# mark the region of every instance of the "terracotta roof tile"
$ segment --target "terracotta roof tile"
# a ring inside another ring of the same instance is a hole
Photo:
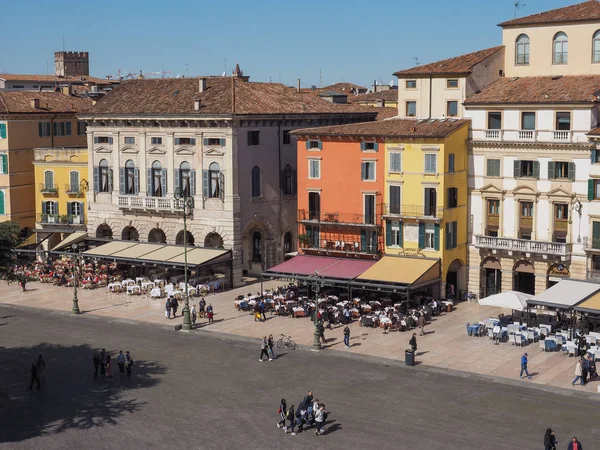
[[[393,101],[398,101],[398,89],[389,89],[389,90],[377,92],[366,94],[361,94],[357,96],[352,96],[352,101],[356,103],[357,102],[373,102],[378,100]]]
[[[54,75],[19,74],[6,74],[0,73],[0,79],[8,81],[30,81],[35,82],[58,83],[92,83],[104,85],[109,85],[118,83],[117,81],[113,81],[103,78],[99,78],[88,76],[72,76],[62,77]]]
[[[451,58],[428,64],[418,66],[408,69],[399,71],[394,74],[399,78],[406,78],[410,76],[423,76],[449,74],[469,74],[474,66],[496,53],[504,48],[503,46],[498,46]]]
[[[343,92],[347,94],[354,93],[356,90],[361,91],[366,91],[368,88],[351,83],[347,82],[339,82],[331,85],[320,88],[320,90],[325,91],[334,91]]]
[[[291,134],[298,136],[325,136],[358,137],[393,138],[444,138],[463,126],[469,123],[469,120],[459,119],[440,119],[422,120],[400,119],[389,119],[375,122],[368,122],[344,125],[313,128],[295,130]]]
[[[600,75],[592,75],[588,76],[529,77],[515,78],[501,78],[488,86],[478,93],[468,98],[463,104],[467,105],[488,104],[558,104],[591,103],[600,101],[597,96],[600,92]]]
[[[0,91],[0,114],[21,113],[67,113],[71,112],[76,113],[86,112],[91,108],[93,103],[91,99],[66,95],[61,92],[39,92],[17,91]],[[32,106],[32,99],[39,99],[40,107],[37,109]]]
[[[378,121],[392,118],[398,116],[398,109],[395,107],[370,107],[376,109],[374,110],[378,112],[377,119]]]
[[[587,135],[592,136],[600,136],[600,127],[599,127],[591,130]]]
[[[498,25],[502,27],[506,27],[526,25],[559,23],[585,21],[600,20],[600,3],[596,0],[587,0],[585,2],[561,8],[551,10],[532,15],[503,22]]]
[[[298,93],[296,89],[277,83],[265,83],[241,81],[231,77],[207,77],[207,89],[203,93],[199,92],[199,78],[167,79],[153,79],[124,81],[96,104],[91,112],[94,116],[104,114],[113,115],[184,114],[197,115],[232,115],[235,108],[235,115],[253,115],[359,113],[371,113],[375,119],[376,111],[365,110],[361,105],[345,104],[334,104],[304,91]],[[199,111],[194,110],[194,102],[197,98],[201,101],[201,107]],[[235,107],[232,102],[233,82],[235,85]]]

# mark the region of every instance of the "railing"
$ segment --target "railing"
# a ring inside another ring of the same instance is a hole
[[[357,213],[322,212],[302,209],[298,209],[298,221],[305,222],[319,223],[323,225],[332,224],[350,226],[375,226],[378,219],[376,214],[368,215]]]
[[[572,131],[568,130],[562,131],[564,130],[557,130],[553,131],[553,140],[559,142],[571,142],[572,135]]]
[[[41,194],[42,193],[49,194],[57,194],[58,192],[58,185],[56,184],[52,184],[40,183],[39,185]]]
[[[378,254],[380,252],[378,244],[369,245],[368,243],[363,246],[360,241],[360,237],[356,236],[357,241],[348,242],[350,241],[330,239],[320,239],[317,244],[313,239],[308,239],[300,242],[300,247],[304,249],[319,251],[349,253]]]
[[[586,134],[590,130],[549,130],[537,129],[533,130],[513,129],[472,129],[472,139],[475,141],[491,141],[514,142],[559,142],[563,143],[576,142],[587,142],[587,138]]]
[[[146,209],[168,211],[178,211],[183,212],[183,204],[182,200],[177,200],[173,198],[161,197],[150,197],[128,196],[118,196],[118,201],[117,199],[118,206],[124,209]]]
[[[567,256],[571,254],[571,244],[563,243],[557,243],[542,241],[534,241],[500,237],[476,236],[476,247],[482,248],[532,253],[556,255],[561,256]]]
[[[85,215],[81,214],[77,215],[70,215],[48,214],[38,214],[38,222],[43,224],[66,225],[84,225],[86,222]]]
[[[444,208],[431,206],[426,208],[426,205],[401,205],[398,211],[397,206],[393,207],[385,203],[383,215],[388,217],[409,218],[432,219],[441,219],[443,216]]]
[[[535,141],[536,139],[536,134],[535,130],[518,130],[518,140],[523,141]]]
[[[485,135],[486,139],[493,140],[502,140],[502,130],[498,129],[487,129],[489,130],[485,130]]]
[[[586,277],[587,279],[598,280],[600,279],[600,270],[592,269],[587,269],[587,275]]]
[[[596,238],[584,237],[583,240],[583,244],[585,249],[588,250],[600,250],[600,239]]]
[[[82,192],[81,191],[79,184],[75,184],[73,185],[69,184],[65,184],[65,191],[67,194],[74,195],[72,194],[78,195]]]

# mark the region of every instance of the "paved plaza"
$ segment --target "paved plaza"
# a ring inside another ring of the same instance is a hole
[[[409,368],[396,361],[331,352],[314,353],[304,349],[287,352],[274,361],[259,363],[256,341],[201,329],[194,333],[179,333],[154,325],[124,320],[107,320],[90,314],[77,317],[54,311],[36,311],[31,308],[0,306],[0,449],[116,449],[265,449],[286,448],[361,449],[384,445],[402,449],[485,449],[539,448],[545,428],[554,427],[561,443],[574,434],[590,449],[600,437],[596,422],[597,400],[578,392],[562,395],[527,388],[517,383],[503,384],[473,376],[456,376],[423,366]],[[310,432],[287,436],[275,427],[279,399],[283,397],[297,405],[309,387],[331,412],[324,437]],[[121,378],[116,371],[114,381],[92,379],[92,352],[103,347],[114,355],[121,349],[131,351],[135,362],[132,379]],[[40,352],[45,356],[47,378],[40,391],[27,389],[29,366]]]
[[[454,311],[438,317],[425,328],[427,335],[418,338],[418,361],[424,365],[435,367],[442,370],[451,369],[493,377],[499,377],[540,386],[569,389],[597,394],[597,387],[600,382],[590,383],[584,387],[571,387],[576,360],[559,352],[543,352],[537,343],[522,348],[506,343],[495,345],[486,337],[479,338],[469,337],[466,332],[465,324],[496,316],[501,312],[510,313],[493,307],[485,307],[473,302],[461,302]],[[308,346],[312,344],[314,327],[308,318],[299,319],[267,315],[267,322],[255,322],[252,314],[236,310],[233,305],[234,298],[241,294],[255,293],[260,290],[260,282],[241,288],[210,295],[205,299],[215,307],[215,324],[206,325],[206,319],[200,319],[199,328],[204,331],[218,332],[254,338],[272,334],[276,337],[281,333],[291,335],[298,344]],[[144,296],[132,296],[108,293],[105,289],[79,291],[80,307],[84,315],[137,321],[163,325],[170,330],[183,319],[166,320],[164,314],[164,299],[154,299]],[[324,332],[327,342],[325,352],[336,351],[347,353],[380,357],[400,361],[404,361],[404,351],[411,336],[410,332],[392,332],[384,335],[381,329],[361,327],[355,321],[351,326],[351,348],[347,351],[343,345],[342,326]],[[0,303],[69,312],[72,306],[72,289],[37,283],[28,283],[28,292],[23,293],[16,284],[0,283]],[[524,351],[528,352],[530,360],[529,372],[535,374],[532,380],[519,380],[520,356]],[[271,281],[264,283],[264,289],[281,285],[281,282]]]

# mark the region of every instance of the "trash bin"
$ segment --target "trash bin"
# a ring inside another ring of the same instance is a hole
[[[408,349],[406,350],[405,351],[405,364],[408,366],[414,366],[415,361],[414,356],[414,352],[412,349]]]

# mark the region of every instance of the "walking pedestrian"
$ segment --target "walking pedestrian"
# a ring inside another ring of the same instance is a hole
[[[567,450],[583,450],[583,448],[582,444],[578,441],[576,437],[573,437],[567,448]]]
[[[285,433],[288,433],[288,430],[291,430],[291,435],[294,436],[297,434],[294,432],[295,426],[295,407],[293,404],[288,410],[286,414],[286,418],[289,422],[288,426],[283,428]]]
[[[415,333],[413,333],[412,337],[409,341],[409,344],[413,352],[416,353],[417,349],[417,334]]]
[[[192,324],[194,328],[196,323],[197,317],[196,306],[194,305],[193,304],[191,311],[191,314]]]
[[[131,369],[134,364],[134,362],[129,351],[126,351],[125,360],[125,366],[126,372],[128,377],[131,376]]]
[[[111,359],[110,355],[107,355],[106,358],[106,366],[105,371],[106,375],[106,379],[111,380],[113,380],[113,377],[111,371]]]
[[[417,325],[420,329],[420,336],[424,336],[425,318],[424,312],[421,312],[420,315],[417,320]]]
[[[263,300],[264,299],[260,299],[259,305],[260,319],[262,321],[266,321],[265,308],[265,304]]]
[[[324,335],[324,326],[322,321],[320,319],[317,323],[317,328],[319,335],[320,340],[324,343],[326,342]]]
[[[280,405],[278,411],[280,419],[276,424],[278,428],[284,427],[285,429],[285,421],[287,414],[287,406],[286,401],[285,399],[281,399]]]
[[[582,374],[583,373],[581,360],[579,360],[576,365],[575,368],[575,377],[573,381],[572,382],[572,386],[574,386],[579,379],[581,386],[584,386],[585,384]]]
[[[170,319],[171,317],[172,302],[170,297],[168,297],[165,304],[165,315],[167,319]]]
[[[26,283],[27,281],[25,276],[23,276],[20,283],[22,288],[22,291],[25,292],[26,292]]]
[[[199,300],[199,314],[200,318],[203,318],[205,315],[206,302],[204,298],[201,298],[200,302]]]
[[[584,384],[588,382],[589,366],[589,361],[587,353],[583,356],[582,361],[582,378],[584,382]]]
[[[38,372],[38,376],[40,380],[45,380],[45,372],[46,364],[41,354],[40,354],[36,363],[37,368]]]
[[[315,413],[315,417],[316,429],[315,433],[317,436],[324,433],[323,427],[325,419],[326,409],[325,411],[325,406],[324,404],[320,404],[318,409]]]
[[[555,437],[554,431],[550,428],[548,428],[544,436],[544,444],[545,450],[556,450],[556,444],[558,444],[558,442]]]
[[[214,310],[212,304],[209,304],[206,309],[207,316],[209,324],[214,322]]]
[[[104,347],[101,351],[100,356],[100,373],[102,378],[105,378],[106,374],[106,357],[107,357]]]
[[[344,342],[345,348],[349,348],[350,332],[350,328],[346,325],[343,331],[344,337]]]
[[[530,380],[533,377],[529,374],[527,364],[528,366],[528,354],[524,353],[521,358],[521,367],[520,376],[521,380],[523,377],[523,373],[525,373]]]
[[[176,297],[173,297],[171,300],[172,309],[173,315],[173,319],[174,317],[175,319],[178,308],[178,301]]]
[[[274,339],[272,334],[271,333],[268,337],[268,342],[267,340],[268,346],[268,350],[270,354],[270,358],[272,359],[276,359],[273,348],[274,346]]]
[[[35,381],[37,384],[37,389],[39,390],[41,386],[40,387],[40,382],[36,363],[34,362],[31,367],[31,379],[30,386],[27,388],[31,390]]]
[[[98,377],[98,372],[100,365],[100,355],[97,353],[99,352],[95,352],[93,357],[94,371],[94,379],[97,379]]]
[[[273,360],[269,357],[268,350],[268,343],[267,338],[268,337],[264,336],[261,342],[261,353],[259,359],[259,361],[263,362],[263,354],[269,361]]]
[[[117,359],[117,361],[120,374],[122,376],[124,375],[125,357],[125,356],[122,351],[123,350],[120,350]]]

